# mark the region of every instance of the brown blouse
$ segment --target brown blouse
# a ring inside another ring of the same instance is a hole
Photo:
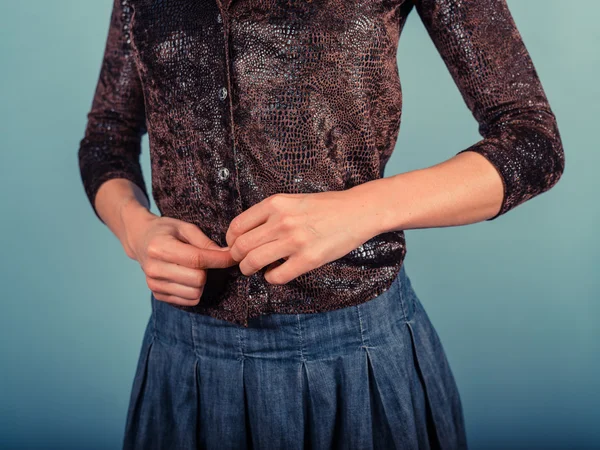
[[[127,178],[147,192],[139,160],[141,136],[148,131],[152,173],[152,194],[161,215],[194,223],[214,242],[226,247],[225,234],[232,218],[274,193],[303,193],[345,189],[381,177],[397,141],[401,117],[402,95],[396,55],[401,30],[414,7],[478,124],[482,139],[462,151],[475,151],[485,156],[498,171],[504,182],[504,203],[494,219],[555,185],[564,171],[564,153],[556,120],[505,0],[114,0],[104,57],[85,132],[78,154],[83,187],[95,212],[94,198],[101,184],[111,178]],[[267,313],[313,313],[354,305],[370,300],[389,288],[406,255],[404,231],[381,233],[343,257],[308,272],[281,286],[264,281],[264,269],[250,276],[243,275],[237,265],[226,269],[209,269],[207,283],[198,306],[178,308],[248,326],[249,319]]]

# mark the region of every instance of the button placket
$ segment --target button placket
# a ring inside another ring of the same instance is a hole
[[[230,124],[231,128],[231,141],[233,156],[233,164],[236,171],[236,176],[234,177],[235,187],[237,194],[235,201],[239,213],[243,212],[243,208],[237,173],[237,151],[235,137],[235,123],[233,113],[232,88],[231,81],[230,66],[231,62],[230,54],[229,31],[229,17],[227,13],[227,8],[230,4],[230,0],[225,0],[225,6],[223,9],[223,2],[219,0],[217,1],[220,13],[216,20],[222,20],[223,26],[223,32],[225,48],[226,82],[226,86],[221,87],[218,94],[221,100],[229,99]],[[218,175],[221,180],[229,179],[230,174],[229,169],[223,166],[219,171]],[[246,301],[243,313],[243,321],[246,326],[248,322],[249,308],[248,301]],[[249,281],[246,276],[244,281],[247,300],[249,291]]]
[[[231,129],[231,141],[233,156],[234,170],[237,170],[236,162],[237,160],[235,140],[235,125],[233,113],[233,104],[231,92],[232,87],[231,84],[230,63],[229,24],[229,16],[226,8],[231,3],[226,1],[223,7],[223,2],[219,1],[218,4],[220,11],[216,19],[221,20],[223,24],[223,32],[225,48],[224,47],[226,64],[225,63],[226,84],[219,88],[217,95],[221,101],[229,100],[230,123]],[[240,214],[243,210],[241,199],[241,195],[238,183],[238,178],[236,175],[235,180],[235,186],[237,193],[236,203],[238,208]],[[227,180],[230,176],[230,168],[222,167],[219,171],[218,176],[220,180]]]

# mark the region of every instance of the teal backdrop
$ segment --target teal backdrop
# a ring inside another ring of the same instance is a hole
[[[96,219],[85,197],[78,170],[77,155],[100,66],[112,0],[1,1],[0,6],[0,143],[1,267],[2,307],[0,314],[0,447],[10,449],[119,449],[142,334],[150,312],[150,292],[139,264],[128,258],[114,235]],[[566,153],[566,171],[557,186],[496,220],[459,227],[407,230],[407,271],[442,340],[461,390],[471,449],[516,448],[574,449],[597,448],[600,442],[600,255],[599,148],[600,124],[600,5],[597,1],[511,0],[507,1],[533,60],[558,121]],[[397,57],[404,95],[403,119],[396,149],[385,176],[437,164],[480,139],[477,126],[414,9],[402,35]],[[148,188],[150,184],[148,140],[144,138],[142,162]]]

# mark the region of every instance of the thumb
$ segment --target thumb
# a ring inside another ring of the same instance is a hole
[[[206,253],[204,261],[206,262],[206,268],[226,268],[238,264],[236,260],[233,259],[229,251],[229,247],[221,247],[214,241],[207,237],[201,229],[195,225],[190,223],[186,223],[186,226],[179,227],[178,229],[182,237],[190,244]]]
[[[232,266],[238,264],[238,262],[232,258],[231,254],[229,251],[229,247],[221,247],[215,242],[209,239],[207,243],[205,244],[205,248],[200,250],[207,252],[205,260],[209,268],[224,268]]]
[[[221,248],[217,246],[217,249],[200,249],[201,252],[203,252],[204,256],[203,260],[206,268],[224,268],[232,266],[239,264],[231,255],[228,248]]]

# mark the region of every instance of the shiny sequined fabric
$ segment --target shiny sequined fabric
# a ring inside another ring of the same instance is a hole
[[[226,246],[225,233],[233,217],[274,193],[304,193],[346,189],[381,176],[396,144],[401,119],[402,93],[396,56],[401,30],[414,7],[478,124],[482,139],[464,150],[481,153],[496,167],[504,183],[504,200],[496,218],[556,184],[564,169],[564,154],[556,120],[505,0],[115,0],[100,74],[79,155],[81,178],[92,208],[99,185],[111,178],[129,178],[148,195],[139,160],[141,136],[148,132],[152,173],[152,194],[161,215],[193,223],[219,245]],[[406,252],[404,231],[383,232],[341,258],[306,273],[282,286],[265,282],[263,269],[251,276],[242,275],[237,265],[226,269],[210,269],[202,297],[197,307],[176,307],[248,326],[248,319],[270,313],[306,313],[330,310],[366,302],[388,289],[401,268]]]

